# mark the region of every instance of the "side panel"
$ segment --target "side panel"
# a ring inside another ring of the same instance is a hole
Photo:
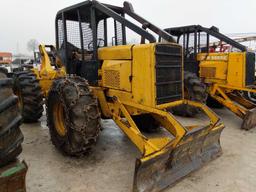
[[[122,45],[120,46],[116,46],[103,48],[99,48],[98,51],[98,56],[99,60],[131,60],[132,58],[132,54],[131,50],[133,45]]]
[[[131,61],[129,60],[106,60],[103,62],[102,69],[102,86],[108,88],[117,89],[119,90],[131,92]]]
[[[253,84],[255,79],[254,71],[255,73],[255,57],[254,53],[240,52],[232,52],[230,53],[220,53],[198,54],[197,59],[200,63],[200,77],[206,79],[208,83],[209,81],[216,82],[216,80],[222,80],[226,85],[238,87],[245,87]]]
[[[207,79],[222,80],[226,81],[227,77],[228,59],[228,54],[211,53],[209,54],[202,53],[197,55],[197,60],[200,61],[200,67],[199,76],[202,78]]]
[[[227,81],[228,85],[240,87],[245,87],[245,72],[246,62],[245,53],[229,53],[228,70],[227,77]]]
[[[133,55],[132,76],[132,88],[133,98],[135,102],[143,105],[150,106],[154,106],[155,104],[156,93],[154,84],[155,80],[155,63],[154,48],[154,44],[145,44],[141,45],[135,46],[133,48]]]

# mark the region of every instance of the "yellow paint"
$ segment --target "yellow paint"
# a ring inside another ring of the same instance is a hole
[[[120,90],[125,91],[131,92],[131,61],[129,60],[104,60],[101,70],[102,74],[102,86],[104,87],[116,89]]]
[[[249,110],[255,107],[247,100],[239,94],[235,94],[236,97],[229,95],[235,91],[239,91],[250,92],[256,93],[255,89],[246,87],[246,52],[233,52],[229,53],[201,53],[197,55],[197,59],[200,63],[199,62],[200,70],[200,76],[203,80],[208,86],[208,91],[211,96],[212,97],[238,116],[244,118],[248,111]]]
[[[132,74],[132,90],[134,102],[144,105],[149,106],[156,106],[156,100],[155,102],[156,94],[156,89],[155,85],[156,79],[155,81],[156,76],[155,71],[155,44],[145,44],[141,45],[137,45],[133,47],[133,53]]]
[[[246,85],[246,81],[245,83],[246,77],[246,53],[229,53],[228,69],[227,76],[227,85],[235,86],[240,87],[245,87]]]
[[[200,77],[204,79],[205,79],[205,81],[210,83],[211,82],[228,85],[229,86],[234,86],[242,88],[246,85],[245,81],[246,77],[246,54],[244,51],[243,53],[237,52],[234,52],[230,53],[201,53],[197,55],[197,59],[200,63]]]
[[[141,152],[145,158],[150,155],[150,158],[152,158],[160,153],[164,153],[168,148],[175,148],[182,140],[186,133],[188,129],[181,124],[172,114],[163,110],[153,108],[130,102],[123,102],[116,98],[114,102],[114,108],[112,111],[114,120],[117,124],[130,139],[138,148]],[[155,119],[160,122],[163,127],[174,136],[174,138],[163,136],[164,137],[149,138],[142,134],[139,130],[135,123],[132,119],[127,107],[130,107],[139,109],[145,113],[149,113],[154,116]],[[208,116],[210,120],[210,124],[205,127],[209,127],[204,132],[209,132],[214,129],[222,128],[224,124],[218,124],[219,120],[216,114],[212,111],[206,106],[197,102],[187,101],[188,104],[192,106],[196,106],[200,108]],[[199,126],[193,126],[193,128],[197,128]],[[189,128],[192,129],[191,125]]]
[[[98,50],[99,59],[102,63],[99,73],[99,81],[98,86],[90,86],[93,93],[98,99],[102,115],[107,118],[112,118],[120,128],[138,148],[141,152],[143,156],[142,161],[155,157],[176,147],[183,139],[188,131],[191,131],[200,126],[192,126],[184,127],[173,115],[168,112],[168,108],[183,104],[199,107],[209,117],[210,121],[203,132],[207,133],[214,129],[218,129],[217,123],[219,122],[219,118],[209,108],[202,104],[185,100],[176,101],[159,105],[156,104],[156,67],[155,48],[156,44],[144,44],[142,45],[120,46],[104,48]],[[45,95],[46,96],[53,81],[57,77],[61,77],[66,75],[65,68],[60,66],[57,70],[52,68],[49,57],[42,44],[39,49],[43,57],[42,60],[41,70],[33,69],[37,75]],[[150,138],[142,134],[133,120],[132,115],[149,114],[165,128],[173,137],[163,136]],[[56,119],[55,126],[57,131],[60,136],[65,136],[66,132],[64,121],[63,110],[60,104],[54,106],[54,112]]]
[[[101,86],[118,90],[131,91],[131,95],[129,95],[134,102],[142,104],[148,106],[156,106],[156,100],[155,102],[156,94],[156,88],[154,83],[156,74],[155,73],[155,44],[145,44],[141,45],[125,46],[120,46],[104,48],[99,49],[99,59],[107,58],[107,60],[103,60],[103,64],[100,73],[102,79],[100,84]],[[113,86],[107,83],[107,75],[112,73]],[[124,94],[122,91],[120,94]],[[118,85],[120,86],[114,86],[113,85]],[[124,53],[120,55],[119,53]],[[106,51],[106,53],[103,52]]]
[[[103,48],[99,48],[98,51],[98,56],[99,60],[131,60],[132,58],[132,51],[131,53],[132,47],[134,45],[121,45],[119,46],[107,47]]]
[[[64,111],[63,107],[60,102],[58,102],[54,104],[53,108],[54,118],[55,116],[54,127],[55,127],[58,134],[62,137],[64,137],[66,135],[67,131],[65,127]]]
[[[93,92],[93,93],[98,99],[101,111],[101,113],[104,117],[109,118],[111,118],[111,112],[108,104],[106,100],[106,96],[104,92],[104,89],[101,87],[91,87],[91,89]]]
[[[65,68],[61,63],[59,59],[57,58],[55,69],[54,68],[51,64],[50,58],[48,54],[44,45],[39,45],[39,49],[41,56],[41,64],[40,69],[34,68],[32,70],[36,75],[41,87],[43,93],[45,97],[46,97],[49,90],[52,84],[53,80],[59,77],[62,77],[66,75]]]
[[[200,77],[209,79],[226,80],[227,76],[227,61],[222,59],[220,60],[216,60],[216,58],[222,58],[219,54],[215,54],[215,57],[210,56],[212,55],[202,54],[198,54],[198,56],[200,63]],[[225,56],[227,56],[226,54]]]
[[[156,104],[156,67],[155,48],[156,44],[145,44],[141,45],[121,46],[102,48],[98,50],[99,59],[102,61],[102,66],[99,72],[99,86],[91,87],[95,96],[98,98],[101,110],[104,117],[112,118],[120,128],[138,148],[143,155],[143,160],[155,157],[165,152],[171,148],[175,148],[182,140],[188,131],[196,128],[199,126],[188,126],[187,128],[180,123],[173,115],[168,112],[168,108],[183,104],[199,107],[209,117],[210,121],[205,133],[217,128],[217,123],[220,121],[216,114],[211,111],[208,107],[202,104],[185,100],[176,101],[159,105]],[[133,120],[132,116],[142,114],[151,114],[155,120],[159,122],[173,137],[166,137],[166,136],[151,138],[147,137],[141,133],[136,124]]]

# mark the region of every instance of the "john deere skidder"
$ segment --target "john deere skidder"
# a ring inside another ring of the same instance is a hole
[[[256,116],[255,109],[256,105],[251,100],[244,96],[244,93],[256,93],[256,90],[254,85],[255,77],[255,54],[248,51],[246,47],[239,43],[220,33],[217,27],[206,28],[199,25],[194,25],[190,26],[178,27],[166,29],[167,32],[176,38],[178,44],[183,45],[184,51],[184,67],[187,74],[187,79],[194,77],[197,75],[201,78],[201,83],[199,79],[192,81],[185,81],[185,88],[190,89],[193,85],[205,83],[207,90],[210,97],[208,101],[213,106],[218,106],[223,105],[243,119],[242,128],[247,130],[256,126]],[[194,98],[194,96],[188,93],[193,93],[199,90],[202,94],[204,91],[201,85],[201,89],[196,89],[196,91],[188,91],[187,98]],[[200,99],[204,97],[196,97]]]
[[[55,79],[47,96],[47,119],[53,144],[63,153],[69,155],[80,155],[86,153],[97,141],[100,130],[100,118],[111,118],[135,145],[143,156],[136,160],[136,164],[134,180],[134,191],[158,191],[174,183],[179,179],[200,167],[221,154],[220,135],[224,127],[217,116],[208,108],[200,103],[183,99],[183,64],[182,47],[174,43],[156,43],[156,39],[153,33],[163,38],[167,41],[171,41],[172,37],[167,33],[134,13],[131,4],[125,2],[123,7],[102,4],[96,1],[87,1],[64,9],[58,12],[56,18],[56,47],[68,75],[62,78]],[[183,126],[167,109],[183,104],[187,104],[201,109],[208,116],[210,121],[208,125],[196,126]],[[160,126],[166,134],[161,136],[147,136],[142,133],[156,131]],[[127,45],[127,37],[131,34],[140,38],[140,43]],[[142,27],[135,24],[132,20],[141,23]],[[124,15],[131,17],[129,21]]]

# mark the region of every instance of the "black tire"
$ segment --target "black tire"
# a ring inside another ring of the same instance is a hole
[[[160,123],[155,120],[151,115],[147,114],[142,114],[144,115],[139,115],[131,117],[133,118],[133,119],[140,131],[147,133],[155,133],[159,131],[160,129]]]
[[[36,77],[34,73],[31,71],[24,71],[20,72],[17,72],[13,74],[14,84],[14,93],[18,96],[22,115],[24,122],[29,123],[37,122],[40,117],[42,116],[43,110],[43,96],[39,82]]]
[[[208,96],[206,86],[197,76],[196,74],[189,72],[185,71],[184,74],[184,79],[185,95],[185,99],[186,99],[199,102],[202,103],[206,103],[207,97]],[[172,108],[172,112],[176,115],[188,117],[192,117],[199,113],[201,111],[197,108],[192,106],[186,105],[182,105]]]
[[[23,136],[19,127],[21,125],[22,117],[21,117],[18,105],[18,98],[13,94],[12,87],[12,80],[8,78],[6,78],[6,74],[0,72],[0,167],[5,165],[12,161],[15,161],[17,156],[21,153],[22,149],[21,144],[23,141]]]
[[[65,155],[74,156],[78,156],[86,154],[95,144],[98,138],[101,126],[100,125],[100,112],[99,112],[97,99],[93,96],[88,84],[87,81],[82,78],[73,76],[57,79],[55,80],[49,92],[46,100],[47,122],[51,136],[51,140],[54,146]],[[60,132],[57,127],[64,127],[65,131]],[[58,112],[55,111],[59,108]],[[60,125],[62,121],[63,125]]]

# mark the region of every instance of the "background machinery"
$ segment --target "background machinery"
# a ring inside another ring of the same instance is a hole
[[[165,30],[175,38],[177,43],[183,45],[184,51],[184,66],[186,73],[198,75],[203,83],[206,85],[208,94],[210,95],[209,102],[214,106],[223,105],[243,119],[242,128],[247,130],[252,128],[256,125],[255,109],[256,105],[244,96],[243,92],[250,93],[256,93],[256,90],[254,85],[255,77],[255,54],[248,51],[246,47],[222,34],[219,31],[217,27],[206,28],[199,25],[188,26],[171,28]],[[229,49],[224,49],[222,41],[229,46]],[[218,44],[209,44],[217,40],[222,43]],[[185,87],[191,87],[185,81]],[[187,97],[194,97],[188,94]]]
[[[53,79],[67,75],[66,74],[65,69],[57,55],[56,48],[52,45],[39,45],[40,64],[37,66],[32,66],[23,71],[15,72],[13,76],[14,78],[14,90],[15,94],[19,97],[20,108],[21,108],[23,118],[25,122],[35,122],[42,116],[43,108],[43,98],[45,98],[52,84]]]
[[[33,67],[32,72],[37,75],[36,76],[39,81],[40,86],[44,96],[45,98],[52,84],[52,81],[57,78],[62,77],[66,75],[65,68],[59,58],[56,50],[54,46],[52,45],[39,45],[40,65],[37,67]]]
[[[78,156],[86,153],[91,149],[98,139],[100,130],[100,118],[109,118],[113,120],[141,152],[142,156],[136,160],[133,191],[159,191],[174,183],[178,180],[221,154],[220,135],[224,127],[217,116],[203,104],[193,101],[185,100],[183,90],[183,57],[182,47],[175,43],[157,43],[155,36],[159,36],[169,42],[173,40],[169,34],[142,18],[134,12],[131,4],[125,2],[124,7],[102,4],[96,1],[86,1],[64,9],[58,12],[56,18],[56,48],[61,60],[65,67],[67,75],[53,80],[52,85],[46,99],[47,113],[47,121],[50,131],[52,143],[63,153],[67,155]],[[183,104],[199,108],[209,117],[209,124],[196,126],[183,126],[167,109]],[[140,38],[140,43],[128,45],[127,38],[131,32]],[[144,132],[156,131],[159,126],[163,131],[158,135],[145,135]],[[141,23],[142,27],[134,23]]]

